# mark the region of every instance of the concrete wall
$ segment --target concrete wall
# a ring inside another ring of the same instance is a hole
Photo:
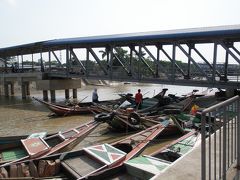
[[[36,81],[36,86],[37,90],[57,90],[70,89],[74,89],[81,88],[81,79],[65,79],[67,80],[62,79],[60,80],[40,80]]]

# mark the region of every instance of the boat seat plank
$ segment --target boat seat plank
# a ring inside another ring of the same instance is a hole
[[[150,135],[151,134],[153,133],[151,132],[147,132],[143,134],[139,134],[138,136],[134,137],[136,140],[140,140],[144,139]]]
[[[89,127],[90,126],[86,124],[86,125],[81,126],[76,128],[75,129],[80,132],[81,130],[87,128],[85,127]]]
[[[152,177],[154,175],[158,174],[169,166],[171,164],[164,161],[163,161],[153,158],[145,156],[141,156],[130,160],[126,162],[125,163],[126,166],[128,171],[131,173],[129,174],[135,175],[138,177],[144,177],[144,179],[148,179]]]
[[[76,129],[72,129],[78,134],[80,132]]]
[[[140,134],[140,135],[140,136],[147,137],[149,136],[142,134]]]
[[[62,132],[60,132],[59,131],[58,136],[63,142],[65,139],[65,138],[62,134]]]
[[[74,136],[78,134],[75,130],[71,130],[66,132],[61,133],[61,136],[65,139],[67,139]]]
[[[21,141],[29,156],[32,157],[38,156],[48,151],[50,148],[46,142],[41,138],[32,138],[30,139],[25,139],[21,140]]]
[[[86,175],[98,169],[104,165],[86,156],[77,156],[79,157],[67,159],[63,161],[69,168],[73,170],[81,177]]]
[[[99,161],[107,165],[109,165],[121,160],[122,159],[126,156],[126,153],[108,144],[104,144],[100,145],[92,146],[85,148],[83,148],[86,153],[87,153]]]

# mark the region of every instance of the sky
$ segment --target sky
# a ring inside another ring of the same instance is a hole
[[[0,20],[1,24],[0,33],[0,48],[53,39],[90,36],[99,35],[120,34],[124,33],[152,31],[169,30],[212,26],[240,24],[240,0],[0,0]]]

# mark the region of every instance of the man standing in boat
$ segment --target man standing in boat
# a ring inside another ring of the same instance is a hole
[[[92,94],[92,102],[97,103],[99,102],[98,99],[97,89],[95,88]]]
[[[135,94],[135,97],[136,109],[141,109],[142,107],[142,99],[143,97],[141,93],[141,89],[138,89],[138,93]]]

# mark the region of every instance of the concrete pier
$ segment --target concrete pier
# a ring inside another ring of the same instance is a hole
[[[52,101],[56,101],[56,90],[65,90],[65,98],[68,99],[70,98],[70,89],[72,89],[73,94],[73,98],[77,98],[77,89],[82,87],[81,86],[81,79],[55,79],[51,80],[45,79],[43,78],[47,78],[45,75],[44,77],[42,73],[35,72],[37,73],[14,73],[4,74],[4,76],[0,76],[0,90],[3,95],[7,97],[15,94],[14,89],[14,85],[17,84],[20,86],[22,97],[24,99],[28,97],[26,96],[29,96],[31,92],[30,86],[30,82],[36,82],[36,90],[40,90],[43,91],[43,98],[44,100],[48,100],[48,91],[50,91],[50,96]]]
[[[11,82],[10,85],[10,89],[11,95],[14,95],[14,82]]]
[[[55,101],[56,99],[56,95],[55,90],[50,90],[51,101]]]
[[[21,85],[22,99],[26,99],[27,95],[26,85],[23,81]]]
[[[48,101],[48,91],[47,90],[43,90],[43,100]]]
[[[65,99],[69,99],[70,95],[69,97],[69,89],[65,89]]]
[[[14,95],[14,82],[12,82],[11,81],[10,86],[11,95]]]
[[[8,97],[9,95],[9,90],[8,83],[5,82],[4,85],[4,93],[5,97]]]
[[[77,89],[73,89],[72,92],[73,90],[73,97],[74,99],[77,98]]]
[[[25,83],[26,89],[26,93],[29,97],[30,93],[30,83],[28,82]]]
[[[43,92],[46,91],[50,90],[51,96],[51,100],[56,100],[55,90],[65,90],[65,98],[68,99],[69,99],[69,89],[72,89],[73,94],[73,98],[77,98],[77,88],[81,88],[81,80],[79,79],[56,79],[52,80],[40,80],[36,82],[37,88],[37,90],[43,90]],[[44,95],[43,93],[43,99],[46,98],[47,95],[46,94]]]

